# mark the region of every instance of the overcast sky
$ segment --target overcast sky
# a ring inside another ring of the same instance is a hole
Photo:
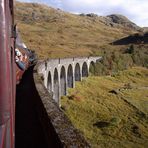
[[[43,3],[56,8],[59,8],[66,11],[74,13],[95,13],[102,16],[112,14],[120,14],[124,15],[130,19],[132,21],[138,25],[142,27],[148,27],[148,0],[19,0],[17,1],[30,2],[34,2]]]

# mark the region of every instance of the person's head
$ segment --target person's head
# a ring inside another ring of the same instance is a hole
[[[19,56],[17,57],[21,56],[21,51],[20,53],[19,49],[16,48],[15,50],[16,56]]]

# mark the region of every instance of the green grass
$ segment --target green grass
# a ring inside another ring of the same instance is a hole
[[[112,76],[103,76],[101,77],[93,76],[83,79],[82,82],[76,82],[76,89],[69,89],[69,95],[61,99],[63,108],[66,114],[70,119],[76,128],[80,130],[92,145],[92,147],[139,147],[144,147],[148,146],[147,137],[148,139],[148,132],[147,121],[146,117],[141,115],[141,111],[147,115],[147,111],[148,89],[146,89],[148,86],[148,70],[144,68],[137,67],[131,69],[120,72]],[[112,90],[116,90],[118,94],[108,92]],[[128,102],[124,101],[123,97],[127,99]],[[134,105],[137,109],[133,108]],[[126,98],[131,98],[130,100]]]

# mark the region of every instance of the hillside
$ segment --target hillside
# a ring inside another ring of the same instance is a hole
[[[134,147],[141,148],[146,148],[148,145],[148,128],[147,124],[148,118],[148,95],[148,70],[145,68],[136,67],[129,70],[122,71],[115,74],[111,76],[106,76],[98,77],[92,76],[82,80],[82,82],[77,82],[75,89],[69,89],[69,95],[65,97],[64,95],[62,98],[62,107],[66,114],[70,119],[76,128],[80,130],[92,145],[93,148],[97,148],[99,147],[104,148],[108,147],[117,148],[115,147],[123,148],[121,147],[128,148]]]
[[[119,45],[134,44],[148,44],[148,32],[144,32],[146,33],[138,33],[131,35],[128,36],[113,42],[114,45]]]
[[[94,15],[93,13],[89,14],[83,14],[77,15],[68,13],[61,10],[33,3],[24,3],[16,2],[15,7],[15,14],[16,22],[20,30],[23,39],[29,48],[34,49],[38,54],[40,58],[59,57],[84,56],[94,55],[98,55],[103,51],[100,49],[113,49],[113,50],[125,48],[121,46],[115,46],[109,45],[109,43],[127,36],[131,34],[139,32],[140,28],[130,21],[125,17],[120,15],[111,15],[106,17]]]

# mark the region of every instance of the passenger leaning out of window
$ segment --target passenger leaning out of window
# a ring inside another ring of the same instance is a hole
[[[21,52],[20,53],[19,49],[16,48],[15,51],[15,59],[16,63],[20,69],[24,71],[26,68],[25,63],[23,61],[23,56]]]

